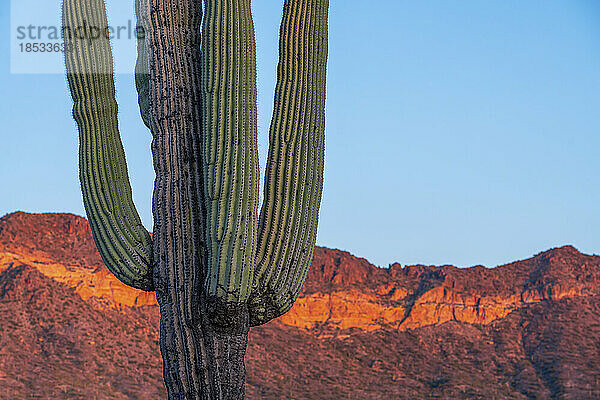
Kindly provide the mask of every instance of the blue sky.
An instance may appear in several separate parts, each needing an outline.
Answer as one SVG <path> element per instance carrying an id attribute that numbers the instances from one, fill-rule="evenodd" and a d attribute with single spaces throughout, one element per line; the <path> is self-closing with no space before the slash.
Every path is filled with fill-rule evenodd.
<path id="1" fill-rule="evenodd" d="M 330 16 L 330 58 L 328 83 L 326 179 L 317 244 L 344 249 L 384 266 L 391 262 L 493 266 L 532 255 L 548 248 L 571 243 L 586 253 L 600 253 L 600 3 L 593 0 L 376 1 L 332 0 Z M 83 214 L 77 171 L 77 138 L 64 76 L 60 74 L 10 74 L 10 3 L 5 0 L 1 2 L 0 83 L 4 95 L 0 97 L 0 214 L 21 210 L 33 212 L 60 211 Z M 150 134 L 139 119 L 132 74 L 118 74 L 117 81 L 121 128 L 136 203 L 146 227 L 151 227 L 151 199 L 154 174 L 150 154 Z M 255 0 L 253 4 L 259 56 L 259 144 L 264 167 L 275 77 L 278 26 L 282 2 Z M 110 0 L 109 14 L 132 13 L 132 5 Z M 59 1 L 52 12 L 59 14 Z"/>

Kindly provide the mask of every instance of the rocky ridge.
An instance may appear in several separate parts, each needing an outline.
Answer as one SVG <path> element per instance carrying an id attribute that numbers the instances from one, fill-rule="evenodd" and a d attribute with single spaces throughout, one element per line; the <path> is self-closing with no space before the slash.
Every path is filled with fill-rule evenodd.
<path id="1" fill-rule="evenodd" d="M 596 295 L 600 289 L 600 257 L 583 255 L 570 245 L 539 254 L 531 259 L 489 269 L 482 266 L 461 269 L 451 266 L 403 266 L 395 263 L 387 269 L 379 268 L 344 251 L 318 247 L 303 292 L 291 311 L 279 319 L 283 324 L 309 330 L 326 324 L 343 329 L 356 328 L 369 331 L 390 327 L 401 331 L 453 321 L 475 324 L 488 324 L 512 312 L 529 304 L 575 297 Z M 71 287 L 85 300 L 93 298 L 105 306 L 120 309 L 124 307 L 155 306 L 156 300 L 153 294 L 130 288 L 119 282 L 107 269 L 95 249 L 87 220 L 74 215 L 62 214 L 33 215 L 24 213 L 15 213 L 0 219 L 0 271 L 12 265 L 30 265 L 46 276 Z"/>
<path id="2" fill-rule="evenodd" d="M 247 356 L 247 398 L 252 399 L 583 399 L 600 398 L 600 257 L 582 254 L 570 245 L 538 254 L 530 259 L 490 269 L 479 266 L 471 268 L 393 265 L 384 270 L 342 251 L 317 247 L 306 285 L 295 307 L 284 317 L 251 331 Z M 119 283 L 105 268 L 95 248 L 86 220 L 69 214 L 14 214 L 0 218 L 0 399 L 50 398 L 55 399 L 143 399 L 164 397 L 158 341 L 158 309 L 152 294 L 133 290 Z"/>

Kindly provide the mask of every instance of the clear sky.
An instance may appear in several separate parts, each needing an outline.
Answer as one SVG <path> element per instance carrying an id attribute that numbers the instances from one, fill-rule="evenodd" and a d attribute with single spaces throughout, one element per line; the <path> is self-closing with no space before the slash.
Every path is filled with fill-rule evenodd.
<path id="1" fill-rule="evenodd" d="M 571 244 L 588 253 L 600 253 L 600 2 L 593 0 L 483 0 L 471 1 L 331 0 L 330 23 L 330 58 L 328 83 L 326 179 L 317 244 L 344 249 L 384 267 L 391 262 L 493 266 L 529 256 L 552 247 Z M 0 215 L 17 210 L 33 212 L 56 211 L 83 214 L 77 168 L 77 139 L 65 77 L 60 74 L 10 74 L 10 2 L 3 0 L 0 4 L 0 89 Z M 121 128 L 136 204 L 146 226 L 152 227 L 151 200 L 154 174 L 151 161 L 150 135 L 139 118 L 132 74 L 118 74 L 117 81 Z M 259 59 L 259 144 L 264 167 L 274 86 L 281 1 L 253 0 Z M 123 1 L 109 0 L 110 17 L 119 12 L 133 13 L 133 6 Z M 56 4 L 52 11 L 58 16 L 61 1 L 40 0 L 40 4 Z"/>

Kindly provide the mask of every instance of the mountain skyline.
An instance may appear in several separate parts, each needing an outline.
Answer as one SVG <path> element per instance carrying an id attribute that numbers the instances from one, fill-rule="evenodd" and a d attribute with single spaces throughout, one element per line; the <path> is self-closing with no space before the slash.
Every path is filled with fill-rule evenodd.
<path id="1" fill-rule="evenodd" d="M 576 399 L 600 397 L 600 323 L 600 256 L 585 255 L 569 245 L 540 253 L 531 258 L 494 268 L 468 268 L 394 265 L 382 270 L 363 259 L 339 250 L 316 247 L 313 264 L 300 298 L 289 313 L 263 327 L 252 329 L 247 357 L 247 393 L 249 399 L 387 399 L 391 398 L 512 399 Z M 14 213 L 0 218 L 0 311 L 0 398 L 89 398 L 89 392 L 99 399 L 164 397 L 158 341 L 158 311 L 153 295 L 124 286 L 107 271 L 96 251 L 86 219 L 69 214 L 38 214 Z"/>

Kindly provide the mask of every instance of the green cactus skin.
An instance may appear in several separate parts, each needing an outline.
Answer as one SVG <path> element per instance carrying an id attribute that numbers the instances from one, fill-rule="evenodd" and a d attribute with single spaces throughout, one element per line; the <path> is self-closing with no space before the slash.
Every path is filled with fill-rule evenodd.
<path id="1" fill-rule="evenodd" d="M 135 68 L 135 80 L 141 117 L 145 125 L 150 129 L 149 88 L 149 76 L 148 55 L 145 38 L 145 30 L 141 20 L 140 0 L 135 0 L 135 12 L 138 21 L 136 25 L 136 31 L 138 51 L 138 56 Z"/>
<path id="2" fill-rule="evenodd" d="M 135 77 L 141 117 L 153 135 L 152 150 L 156 178 L 153 199 L 154 235 L 152 239 L 142 226 L 132 201 L 124 153 L 119 137 L 110 45 L 106 38 L 87 43 L 67 39 L 74 51 L 65 53 L 68 80 L 74 103 L 74 117 L 79 126 L 81 183 L 87 213 L 97 247 L 110 270 L 124 283 L 146 290 L 155 290 L 161 313 L 160 341 L 164 377 L 169 399 L 240 399 L 244 397 L 245 371 L 244 360 L 250 326 L 263 324 L 289 310 L 300 292 L 312 260 L 323 181 L 328 0 L 285 0 L 280 36 L 280 55 L 263 204 L 258 216 L 258 178 L 256 88 L 256 52 L 250 0 L 204 0 L 204 14 L 200 0 L 135 0 L 138 23 L 146 35 L 139 40 Z M 107 27 L 104 0 L 65 0 L 63 6 L 63 26 L 78 26 L 85 20 L 91 26 Z"/>
<path id="3" fill-rule="evenodd" d="M 242 399 L 244 394 L 245 369 L 244 360 L 248 331 L 247 313 L 234 312 L 238 323 L 232 329 L 226 318 L 215 322 L 203 289 L 203 284 L 207 275 L 207 250 L 204 217 L 207 213 L 203 193 L 202 156 L 201 145 L 202 133 L 201 26 L 202 17 L 201 2 L 194 0 L 151 1 L 142 3 L 140 16 L 147 34 L 146 43 L 148 47 L 150 124 L 153 137 L 152 148 L 156 177 L 153 203 L 154 223 L 154 281 L 161 312 L 161 351 L 163 358 L 163 373 L 169 399 Z M 229 309 L 221 310 L 224 317 L 230 316 Z"/>
<path id="4" fill-rule="evenodd" d="M 206 217 L 206 235 L 208 266 L 205 288 L 207 296 L 215 298 L 226 304 L 242 304 L 247 302 L 250 294 L 254 270 L 257 229 L 258 187 L 259 171 L 257 141 L 256 81 L 256 55 L 254 29 L 252 21 L 250 0 L 206 0 L 203 28 L 202 70 L 203 80 L 203 128 L 202 147 Z"/>
<path id="5" fill-rule="evenodd" d="M 303 286 L 313 255 L 323 183 L 324 138 L 327 50 L 328 46 L 327 33 L 328 0 L 285 0 L 284 14 L 280 32 L 280 53 L 274 112 L 270 132 L 270 142 L 264 193 L 265 200 L 261 211 L 260 220 L 254 295 L 250 303 L 251 326 L 260 325 L 287 312 L 296 300 Z"/>
<path id="6" fill-rule="evenodd" d="M 119 135 L 111 50 L 108 40 L 103 36 L 91 46 L 89 41 L 74 40 L 75 29 L 85 20 L 88 26 L 104 29 L 108 26 L 103 0 L 90 1 L 64 0 L 63 25 L 65 29 L 65 43 L 73 51 L 65 51 L 65 58 L 68 81 L 74 102 L 73 115 L 79 127 L 80 147 L 80 178 L 85 208 L 97 247 L 105 263 L 114 275 L 125 284 L 147 291 L 153 290 L 152 275 L 152 246 L 150 236 L 142 224 L 133 202 L 123 147 Z"/>

